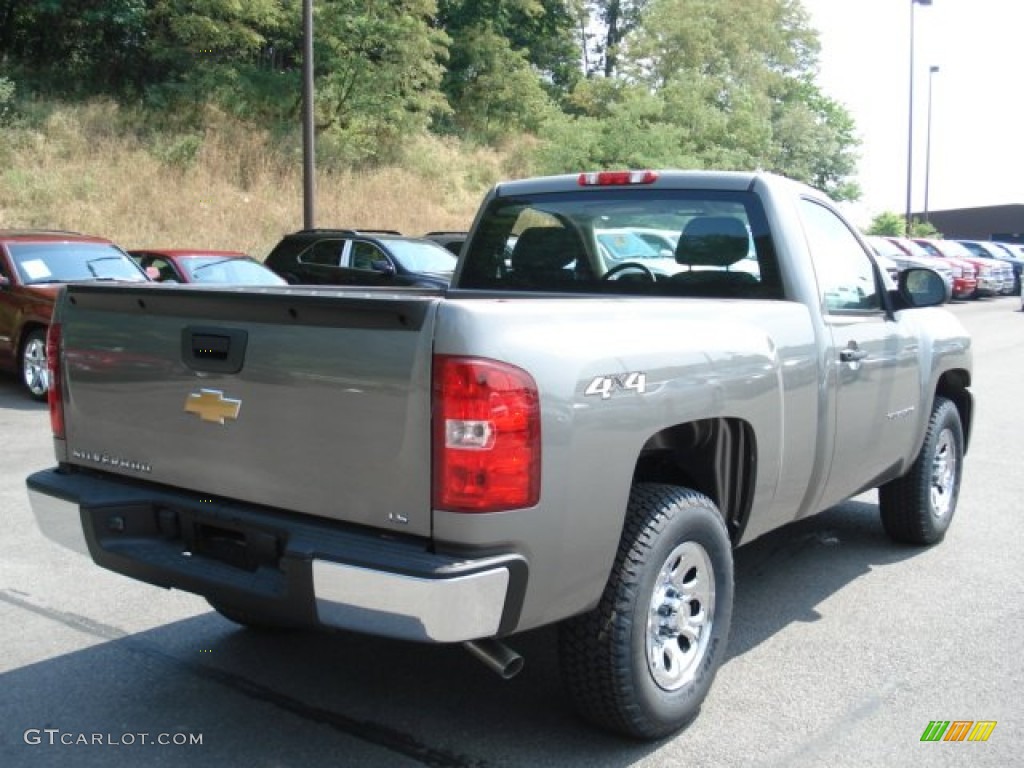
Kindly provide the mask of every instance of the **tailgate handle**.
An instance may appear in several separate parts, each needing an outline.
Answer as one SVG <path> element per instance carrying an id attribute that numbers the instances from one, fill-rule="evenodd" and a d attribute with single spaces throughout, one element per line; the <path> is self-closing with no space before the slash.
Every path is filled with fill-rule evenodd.
<path id="1" fill-rule="evenodd" d="M 237 373 L 243 368 L 247 339 L 247 332 L 240 329 L 190 326 L 183 329 L 181 340 L 183 362 L 191 369 L 202 372 L 225 373 Z"/>

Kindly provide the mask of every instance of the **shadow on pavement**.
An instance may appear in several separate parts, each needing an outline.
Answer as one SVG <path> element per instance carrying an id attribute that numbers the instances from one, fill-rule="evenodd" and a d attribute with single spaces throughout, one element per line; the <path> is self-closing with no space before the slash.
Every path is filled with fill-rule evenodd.
<path id="1" fill-rule="evenodd" d="M 27 620 L 52 622 L 54 630 L 83 632 L 94 646 L 0 674 L 0 761 L 5 765 L 90 765 L 137 764 L 143 755 L 151 765 L 425 765 L 458 768 L 495 765 L 628 766 L 662 746 L 624 741 L 593 730 L 576 719 L 561 691 L 556 656 L 556 632 L 550 628 L 524 634 L 509 641 L 527 660 L 523 674 L 504 682 L 458 647 L 423 646 L 356 635 L 242 630 L 212 612 L 129 636 L 81 616 L 43 608 L 31 597 L 0 590 L 0 603 L 20 609 Z M 870 570 L 911 557 L 920 550 L 892 545 L 881 530 L 876 505 L 855 500 L 768 535 L 736 552 L 737 591 L 730 658 L 742 655 L 792 623 L 819 620 L 815 606 Z M 49 727 L 77 733 L 202 732 L 203 746 L 150 746 L 90 747 L 26 745 L 24 730 Z"/>

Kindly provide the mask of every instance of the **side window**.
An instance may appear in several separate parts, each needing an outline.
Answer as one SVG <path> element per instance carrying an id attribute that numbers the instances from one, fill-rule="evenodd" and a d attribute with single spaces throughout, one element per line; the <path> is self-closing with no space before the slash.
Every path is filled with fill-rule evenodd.
<path id="1" fill-rule="evenodd" d="M 829 209 L 812 200 L 801 200 L 801 213 L 822 299 L 827 311 L 869 311 L 882 309 L 872 262 L 845 222 Z"/>
<path id="2" fill-rule="evenodd" d="M 338 266 L 344 247 L 345 241 L 340 239 L 319 240 L 299 256 L 301 262 L 330 266 Z"/>
<path id="3" fill-rule="evenodd" d="M 368 242 L 358 241 L 353 243 L 351 254 L 351 267 L 357 269 L 372 270 L 374 262 L 379 261 L 387 261 L 386 255 L 378 248 L 373 244 Z"/>
<path id="4" fill-rule="evenodd" d="M 144 267 L 154 267 L 159 273 L 158 281 L 166 282 L 178 282 L 178 278 L 173 267 L 167 260 L 157 257 L 151 257 L 148 262 L 143 264 Z"/>

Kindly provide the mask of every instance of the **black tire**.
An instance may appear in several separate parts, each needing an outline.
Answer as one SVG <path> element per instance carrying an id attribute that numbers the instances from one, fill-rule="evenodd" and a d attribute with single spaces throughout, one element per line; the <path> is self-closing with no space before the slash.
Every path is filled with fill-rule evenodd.
<path id="1" fill-rule="evenodd" d="M 25 336 L 19 354 L 19 371 L 22 384 L 29 396 L 36 400 L 46 401 L 49 388 L 49 376 L 47 368 L 46 349 L 46 329 L 34 329 Z"/>
<path id="2" fill-rule="evenodd" d="M 269 616 L 262 615 L 256 612 L 230 605 L 213 601 L 207 598 L 209 605 L 219 614 L 230 621 L 241 626 L 258 631 L 283 631 L 294 629 L 295 625 L 275 619 Z"/>
<path id="3" fill-rule="evenodd" d="M 916 545 L 931 545 L 941 540 L 950 526 L 956 508 L 963 467 L 964 447 L 963 430 L 958 410 L 951 400 L 939 396 L 935 401 L 922 447 L 909 472 L 879 488 L 879 505 L 882 524 L 887 534 L 895 541 Z"/>
<path id="4" fill-rule="evenodd" d="M 712 500 L 692 490 L 666 485 L 638 484 L 631 491 L 624 529 L 613 569 L 597 608 L 561 623 L 559 641 L 560 663 L 565 689 L 581 716 L 601 727 L 639 739 L 656 739 L 675 732 L 696 717 L 726 652 L 734 592 L 732 551 L 727 529 Z M 680 627 L 680 617 L 690 616 L 689 627 Z"/>

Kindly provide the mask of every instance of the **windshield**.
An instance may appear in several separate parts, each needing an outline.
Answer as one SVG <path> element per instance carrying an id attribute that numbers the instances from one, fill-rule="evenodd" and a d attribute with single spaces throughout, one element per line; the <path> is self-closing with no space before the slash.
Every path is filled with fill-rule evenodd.
<path id="1" fill-rule="evenodd" d="M 654 259 L 661 258 L 662 254 L 639 235 L 629 230 L 597 230 L 595 234 L 598 242 L 603 249 L 602 254 L 614 261 L 623 261 L 631 259 Z M 666 254 L 669 258 L 673 258 L 673 252 L 669 250 Z"/>
<path id="2" fill-rule="evenodd" d="M 971 259 L 975 258 L 971 251 L 961 244 L 955 241 L 947 240 L 943 240 L 940 249 L 947 257 Z"/>
<path id="3" fill-rule="evenodd" d="M 906 258 L 906 253 L 899 248 L 896 244 L 883 237 L 877 236 L 870 236 L 866 238 L 876 252 L 884 256 L 898 260 Z"/>
<path id="4" fill-rule="evenodd" d="M 922 258 L 926 259 L 934 258 L 919 244 L 911 240 L 901 239 L 900 243 L 904 246 L 911 256 L 915 258 Z"/>
<path id="5" fill-rule="evenodd" d="M 457 259 L 450 251 L 435 243 L 427 241 L 399 240 L 386 240 L 389 249 L 404 269 L 413 272 L 442 273 L 451 274 L 454 270 Z"/>
<path id="6" fill-rule="evenodd" d="M 20 279 L 25 285 L 65 282 L 103 280 L 116 280 L 146 282 L 147 278 L 135 262 L 114 245 L 103 243 L 68 242 L 48 243 L 13 243 L 8 246 Z"/>
<path id="7" fill-rule="evenodd" d="M 210 256 L 208 257 L 190 257 L 181 259 L 182 266 L 187 273 L 190 281 L 200 283 L 213 283 L 247 285 L 283 285 L 287 282 L 259 263 L 246 258 Z"/>

